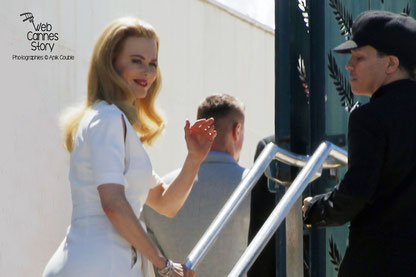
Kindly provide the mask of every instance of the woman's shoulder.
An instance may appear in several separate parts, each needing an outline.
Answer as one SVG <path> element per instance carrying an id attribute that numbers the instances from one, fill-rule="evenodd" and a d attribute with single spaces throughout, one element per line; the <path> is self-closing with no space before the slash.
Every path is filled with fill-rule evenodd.
<path id="1" fill-rule="evenodd" d="M 110 120 L 115 119 L 119 120 L 123 113 L 116 105 L 107 103 L 106 101 L 97 101 L 97 102 L 93 104 L 89 110 L 90 116 L 91 116 L 91 120 L 106 120 L 112 121 Z"/>
<path id="2" fill-rule="evenodd" d="M 108 103 L 104 101 L 98 101 L 92 105 L 87 111 L 82 121 L 81 120 L 81 125 L 85 128 L 89 129 L 97 126 L 98 125 L 103 125 L 109 127 L 115 125 L 122 125 L 121 117 L 123 113 L 116 105 Z"/>
<path id="3" fill-rule="evenodd" d="M 122 112 L 117 106 L 113 104 L 109 104 L 108 102 L 101 100 L 96 102 L 91 106 L 90 110 L 94 115 L 104 117 L 119 116 L 123 113 Z"/>

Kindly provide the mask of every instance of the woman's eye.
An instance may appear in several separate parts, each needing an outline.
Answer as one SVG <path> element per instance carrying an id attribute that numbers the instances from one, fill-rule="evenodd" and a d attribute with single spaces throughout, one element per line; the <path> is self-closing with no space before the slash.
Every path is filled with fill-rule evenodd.
<path id="1" fill-rule="evenodd" d="M 138 64 L 142 64 L 142 61 L 138 59 L 132 59 L 132 63 Z"/>
<path id="2" fill-rule="evenodd" d="M 157 68 L 157 64 L 155 63 L 150 63 L 150 67 L 151 66 L 155 68 Z"/>

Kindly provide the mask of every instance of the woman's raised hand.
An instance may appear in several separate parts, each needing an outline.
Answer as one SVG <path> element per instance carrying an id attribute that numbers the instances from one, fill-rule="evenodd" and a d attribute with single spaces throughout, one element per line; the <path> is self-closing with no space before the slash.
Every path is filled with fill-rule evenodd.
<path id="1" fill-rule="evenodd" d="M 213 125 L 214 121 L 213 117 L 208 119 L 202 119 L 198 120 L 191 126 L 189 121 L 186 119 L 185 132 L 185 138 L 187 145 L 188 151 L 188 155 L 191 155 L 195 160 L 202 161 L 206 157 L 217 134 L 217 133 Z"/>

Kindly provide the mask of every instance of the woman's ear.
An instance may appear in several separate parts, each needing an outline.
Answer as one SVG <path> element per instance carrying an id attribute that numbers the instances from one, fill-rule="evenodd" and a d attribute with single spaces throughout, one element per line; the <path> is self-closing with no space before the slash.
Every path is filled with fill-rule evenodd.
<path id="1" fill-rule="evenodd" d="M 386 69 L 386 73 L 388 74 L 392 74 L 396 72 L 399 68 L 400 63 L 398 58 L 395 56 L 390 55 L 389 57 L 388 55 L 388 64 Z"/>

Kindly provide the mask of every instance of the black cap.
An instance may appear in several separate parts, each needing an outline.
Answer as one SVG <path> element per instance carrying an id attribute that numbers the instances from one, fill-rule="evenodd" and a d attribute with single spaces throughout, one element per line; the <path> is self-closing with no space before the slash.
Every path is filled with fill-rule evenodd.
<path id="1" fill-rule="evenodd" d="M 397 56 L 402 64 L 411 68 L 416 68 L 416 20 L 409 16 L 403 14 L 399 14 L 383 11 L 366 11 L 358 16 L 355 20 L 352 26 L 352 36 L 350 40 L 343 43 L 333 49 L 337 53 L 349 53 L 354 49 L 368 45 L 388 55 L 392 55 Z"/>

